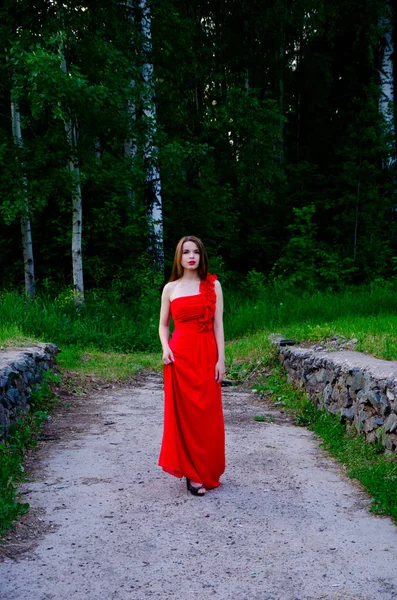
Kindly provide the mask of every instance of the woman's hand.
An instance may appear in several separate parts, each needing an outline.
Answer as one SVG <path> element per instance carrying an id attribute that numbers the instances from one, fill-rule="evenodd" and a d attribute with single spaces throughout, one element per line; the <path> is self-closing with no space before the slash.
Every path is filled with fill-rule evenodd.
<path id="1" fill-rule="evenodd" d="M 215 379 L 217 383 L 221 383 L 223 381 L 225 374 L 225 362 L 221 360 L 218 360 L 215 367 Z"/>
<path id="2" fill-rule="evenodd" d="M 169 365 L 173 363 L 175 359 L 172 351 L 170 347 L 168 345 L 167 347 L 163 349 L 163 357 L 162 357 L 164 365 Z"/>

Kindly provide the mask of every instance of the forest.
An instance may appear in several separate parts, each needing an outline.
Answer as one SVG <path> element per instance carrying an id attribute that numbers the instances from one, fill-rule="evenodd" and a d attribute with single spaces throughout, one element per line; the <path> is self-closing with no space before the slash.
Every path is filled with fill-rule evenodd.
<path id="1" fill-rule="evenodd" d="M 211 257 L 211 269 L 226 281 L 238 282 L 249 273 L 253 280 L 312 289 L 335 289 L 394 277 L 397 267 L 396 209 L 395 54 L 396 9 L 388 0 L 145 0 L 106 1 L 5 0 L 0 11 L 0 287 L 23 290 L 31 296 L 40 291 L 53 294 L 71 288 L 82 303 L 85 290 L 110 290 L 120 298 L 136 297 L 144 286 L 159 285 L 169 274 L 176 242 L 186 234 L 201 236 Z"/>

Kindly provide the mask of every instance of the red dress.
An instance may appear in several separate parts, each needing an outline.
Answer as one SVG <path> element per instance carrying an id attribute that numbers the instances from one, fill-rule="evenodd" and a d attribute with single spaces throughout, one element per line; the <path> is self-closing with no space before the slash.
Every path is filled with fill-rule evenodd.
<path id="1" fill-rule="evenodd" d="M 220 485 L 219 479 L 225 469 L 224 428 L 222 407 L 221 386 L 215 379 L 215 367 L 217 360 L 217 347 L 213 329 L 213 322 L 216 304 L 215 275 L 208 275 L 206 280 L 200 282 L 200 294 L 176 298 L 171 303 L 171 312 L 175 327 L 170 344 L 175 359 L 173 364 L 164 366 L 164 395 L 165 399 L 164 430 L 159 462 L 163 470 L 177 477 L 187 477 L 193 481 L 202 483 L 207 489 L 214 488 Z"/>

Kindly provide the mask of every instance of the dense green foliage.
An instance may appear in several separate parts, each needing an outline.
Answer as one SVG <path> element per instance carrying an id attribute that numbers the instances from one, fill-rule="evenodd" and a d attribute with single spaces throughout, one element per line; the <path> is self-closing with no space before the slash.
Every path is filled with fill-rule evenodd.
<path id="1" fill-rule="evenodd" d="M 397 283 L 374 284 L 359 288 L 348 288 L 339 292 L 322 291 L 301 293 L 281 287 L 263 285 L 257 273 L 251 272 L 245 279 L 242 291 L 225 288 L 225 335 L 227 341 L 238 340 L 257 331 L 264 340 L 267 334 L 278 331 L 284 335 L 299 340 L 319 340 L 337 334 L 347 338 L 354 337 L 358 340 L 358 349 L 389 360 L 397 360 L 397 319 L 395 307 Z M 55 342 L 65 353 L 69 347 L 83 352 L 92 351 L 133 353 L 140 352 L 160 352 L 160 344 L 157 333 L 160 298 L 157 290 L 145 289 L 141 296 L 127 303 L 112 294 L 93 290 L 87 294 L 86 305 L 75 309 L 72 291 L 60 294 L 54 299 L 49 296 L 40 295 L 31 300 L 16 292 L 4 292 L 0 294 L 0 346 L 15 343 L 19 344 L 30 338 Z M 243 355 L 250 352 L 245 348 Z M 230 342 L 227 351 L 230 355 Z"/>
<path id="2" fill-rule="evenodd" d="M 0 9 L 0 165 L 0 286 L 22 285 L 23 269 L 18 218 L 27 211 L 31 219 L 38 288 L 57 293 L 71 284 L 71 196 L 74 183 L 66 167 L 70 156 L 64 125 L 68 118 L 78 125 L 77 154 L 74 158 L 81 170 L 83 203 L 83 257 L 87 289 L 110 288 L 126 298 L 140 295 L 140 278 L 150 277 L 147 170 L 144 148 L 147 129 L 153 126 L 144 109 L 148 94 L 157 109 L 156 151 L 151 160 L 160 162 L 167 274 L 177 239 L 190 232 L 202 237 L 217 265 L 230 273 L 245 273 L 251 270 L 304 287 L 339 286 L 392 275 L 396 252 L 394 162 L 395 144 L 379 112 L 379 74 L 388 4 L 385 0 L 274 0 L 267 2 L 151 0 L 153 52 L 147 58 L 140 24 L 142 16 L 139 2 L 69 1 L 61 5 L 45 0 L 5 0 Z M 11 134 L 10 99 L 18 101 L 21 113 L 23 144 L 16 147 Z M 154 90 L 142 84 L 142 67 L 147 59 L 154 65 Z M 61 70 L 61 50 L 65 53 L 68 75 Z M 127 141 L 136 149 L 125 153 Z"/>

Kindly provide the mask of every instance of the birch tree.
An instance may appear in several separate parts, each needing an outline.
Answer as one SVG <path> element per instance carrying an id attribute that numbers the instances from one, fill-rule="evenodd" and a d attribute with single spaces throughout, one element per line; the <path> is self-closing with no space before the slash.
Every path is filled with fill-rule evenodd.
<path id="1" fill-rule="evenodd" d="M 131 125 L 136 123 L 136 106 L 135 102 L 132 98 L 134 93 L 135 87 L 135 80 L 131 77 L 129 88 L 131 93 L 131 97 L 127 100 L 128 108 L 128 113 L 129 117 L 130 129 L 133 129 Z M 137 153 L 137 146 L 136 141 L 133 137 L 133 131 L 131 137 L 125 141 L 124 146 L 124 154 L 129 160 L 132 167 L 133 163 Z M 134 15 L 133 11 L 134 7 L 134 4 L 132 0 L 127 0 L 126 5 L 129 15 L 129 19 L 133 25 L 134 23 Z M 131 204 L 133 201 L 133 191 L 131 187 L 129 187 L 128 194 Z"/>
<path id="2" fill-rule="evenodd" d="M 27 187 L 26 175 L 22 172 L 22 181 L 23 207 L 20 219 L 24 265 L 25 294 L 33 299 L 35 293 L 34 260 L 31 227 L 28 208 Z M 21 129 L 21 122 L 19 106 L 17 100 L 11 100 L 11 115 L 13 136 L 15 145 L 17 149 L 23 147 L 23 141 Z"/>
<path id="3" fill-rule="evenodd" d="M 68 168 L 72 178 L 72 260 L 73 282 L 75 297 L 75 304 L 80 305 L 84 303 L 84 284 L 83 273 L 82 250 L 82 199 L 80 177 L 80 171 L 77 156 L 77 125 L 71 116 L 64 119 L 65 128 L 70 154 Z M 63 44 L 60 45 L 61 67 L 66 77 L 68 73 Z"/>
<path id="4" fill-rule="evenodd" d="M 392 167 L 395 162 L 396 137 L 394 113 L 394 52 L 393 33 L 392 10 L 389 0 L 386 0 L 386 12 L 382 17 L 380 23 L 383 35 L 381 41 L 381 57 L 380 80 L 380 90 L 379 107 L 387 127 L 387 131 L 391 140 L 392 140 L 388 158 L 385 166 Z"/>
<path id="5" fill-rule="evenodd" d="M 146 165 L 146 184 L 149 201 L 148 216 L 151 233 L 151 249 L 157 266 L 164 272 L 163 226 L 163 221 L 161 187 L 160 171 L 157 159 L 157 149 L 155 145 L 155 137 L 157 129 L 157 119 L 154 98 L 153 66 L 151 56 L 152 51 L 151 22 L 150 9 L 147 0 L 139 0 L 139 6 L 141 13 L 142 50 L 144 55 L 144 62 L 142 68 L 142 77 L 144 85 L 143 98 L 143 112 L 147 127 L 147 136 L 144 149 L 144 157 Z"/>

